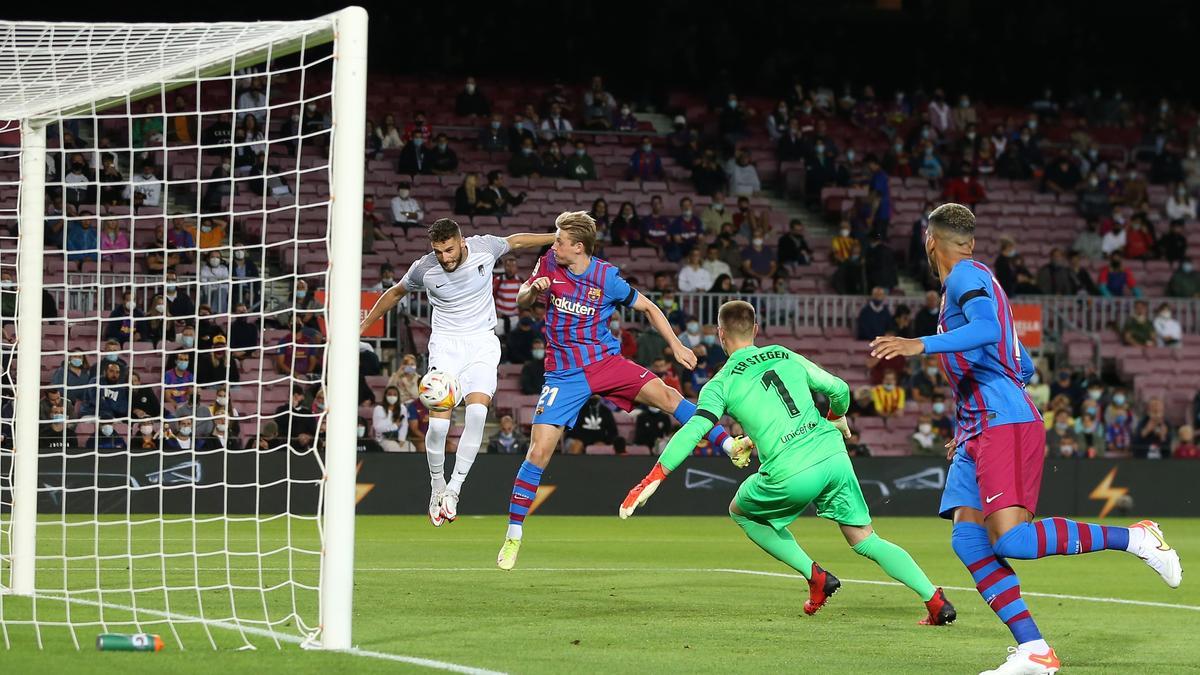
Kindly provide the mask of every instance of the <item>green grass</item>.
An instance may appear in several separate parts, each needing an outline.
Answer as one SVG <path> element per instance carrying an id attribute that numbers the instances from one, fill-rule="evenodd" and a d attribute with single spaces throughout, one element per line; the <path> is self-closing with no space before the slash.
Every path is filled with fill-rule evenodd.
<path id="1" fill-rule="evenodd" d="M 498 517 L 467 517 L 436 530 L 418 517 L 359 517 L 354 638 L 359 648 L 515 673 L 613 672 L 802 672 L 913 673 L 974 672 L 999 664 L 1012 638 L 973 590 L 948 590 L 959 611 L 958 624 L 945 628 L 919 627 L 923 606 L 905 587 L 849 582 L 815 618 L 801 614 L 806 587 L 802 579 L 711 571 L 718 568 L 785 573 L 790 571 L 761 553 L 725 518 L 639 517 L 632 519 L 532 516 L 518 569 L 508 574 L 493 568 L 505 521 Z M 0 652 L 0 672 L 245 673 L 432 672 L 398 663 L 334 653 L 304 652 L 291 643 L 278 650 L 266 638 L 250 637 L 257 651 L 236 651 L 243 641 L 232 630 L 211 630 L 221 649 L 211 650 L 201 629 L 187 624 L 178 627 L 187 649 L 182 652 L 167 626 L 151 627 L 169 641 L 160 654 L 98 653 L 90 646 L 99 628 L 79 629 L 83 650 L 76 652 L 65 629 L 46 629 L 39 652 L 28 627 L 9 626 L 12 650 Z M 1072 673 L 1200 672 L 1200 610 L 1025 596 L 1043 632 Z M 1200 608 L 1200 581 L 1188 579 L 1180 590 L 1169 590 L 1154 573 L 1129 555 L 1108 553 L 1016 563 L 1024 591 L 1171 603 Z M 970 577 L 950 551 L 948 524 L 935 518 L 876 520 L 878 532 L 909 550 L 937 585 L 971 587 Z M 172 592 L 173 612 L 218 617 L 232 613 L 251 619 L 281 619 L 292 609 L 291 587 L 264 595 L 254 591 Z M 814 558 L 845 580 L 890 581 L 873 564 L 849 551 L 832 524 L 805 517 L 792 530 Z M 190 583 L 196 574 L 192 558 L 135 558 L 132 572 L 118 558 L 102 562 L 101 584 L 169 585 Z M 205 556 L 199 573 L 202 584 L 254 584 L 259 574 L 255 558 Z M 67 552 L 124 552 L 129 548 L 118 527 L 104 526 L 96 546 L 93 527 L 69 527 Z M 1162 520 L 1169 540 L 1188 562 L 1200 556 L 1200 520 Z M 96 563 L 79 560 L 68 565 L 65 584 L 75 589 L 96 586 Z M 166 525 L 167 553 L 189 550 L 192 525 Z M 220 524 L 195 528 L 200 550 L 217 551 L 225 535 Z M 134 528 L 135 553 L 157 552 L 157 524 Z M 254 530 L 241 524 L 230 528 L 231 550 L 253 551 Z M 65 571 L 50 559 L 40 561 L 39 586 L 62 585 Z M 43 556 L 62 552 L 62 531 L 44 526 L 39 537 Z M 297 553 L 291 561 L 304 583 L 316 582 L 316 557 Z M 268 584 L 286 579 L 287 553 L 263 561 Z M 28 619 L 28 601 L 7 597 L 1 609 L 6 619 Z M 63 602 L 38 600 L 41 620 L 63 619 Z M 315 593 L 297 592 L 295 607 L 308 619 L 315 617 Z M 310 523 L 293 522 L 293 543 L 313 547 Z M 163 609 L 163 592 L 139 593 L 138 606 Z M 283 541 L 283 522 L 265 525 L 263 541 Z M 73 621 L 96 620 L 96 607 L 72 606 Z M 130 593 L 105 594 L 103 602 L 129 605 Z M 107 608 L 106 620 L 128 620 L 128 612 Z"/>

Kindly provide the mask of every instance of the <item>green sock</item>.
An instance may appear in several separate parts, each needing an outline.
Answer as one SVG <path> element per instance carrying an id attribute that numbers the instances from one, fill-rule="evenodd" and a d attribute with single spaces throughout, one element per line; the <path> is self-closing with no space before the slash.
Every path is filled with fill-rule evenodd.
<path id="1" fill-rule="evenodd" d="M 932 598 L 936 590 L 925 574 L 906 551 L 898 546 L 873 533 L 852 548 L 855 552 L 874 561 L 890 576 L 908 587 L 920 596 L 924 602 Z"/>
<path id="2" fill-rule="evenodd" d="M 777 530 L 767 522 L 751 516 L 730 513 L 731 517 L 752 541 L 770 555 L 803 575 L 806 579 L 810 579 L 813 561 L 799 545 L 787 529 Z"/>

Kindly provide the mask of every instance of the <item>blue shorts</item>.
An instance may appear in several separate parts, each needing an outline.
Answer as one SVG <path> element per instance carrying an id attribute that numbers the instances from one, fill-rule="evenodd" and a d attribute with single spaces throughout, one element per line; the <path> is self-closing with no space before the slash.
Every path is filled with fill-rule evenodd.
<path id="1" fill-rule="evenodd" d="M 952 519 L 954 510 L 960 507 L 968 507 L 982 511 L 982 506 L 977 479 L 977 473 L 975 461 L 966 453 L 966 442 L 958 446 L 947 474 L 945 486 L 939 508 L 939 515 L 943 518 Z"/>
<path id="2" fill-rule="evenodd" d="M 622 357 L 613 355 L 579 368 L 545 372 L 544 385 L 536 405 L 532 423 L 558 426 L 573 427 L 581 410 L 593 394 L 599 394 L 626 412 L 631 411 L 642 388 L 656 377 L 646 369 Z"/>

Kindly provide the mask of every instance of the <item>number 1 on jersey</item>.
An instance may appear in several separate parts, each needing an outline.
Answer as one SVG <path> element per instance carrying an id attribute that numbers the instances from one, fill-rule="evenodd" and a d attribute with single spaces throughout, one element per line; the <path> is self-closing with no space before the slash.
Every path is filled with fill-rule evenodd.
<path id="1" fill-rule="evenodd" d="M 762 374 L 761 379 L 764 389 L 768 390 L 774 387 L 781 400 L 787 409 L 790 417 L 795 417 L 800 416 L 801 412 L 795 403 L 790 393 L 781 379 L 774 370 L 768 370 Z"/>

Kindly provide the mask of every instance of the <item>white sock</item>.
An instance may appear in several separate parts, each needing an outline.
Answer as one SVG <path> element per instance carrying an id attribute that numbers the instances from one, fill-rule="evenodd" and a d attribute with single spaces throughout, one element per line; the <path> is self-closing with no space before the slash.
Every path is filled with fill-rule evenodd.
<path id="1" fill-rule="evenodd" d="M 445 451 L 446 440 L 450 427 L 450 420 L 430 416 L 428 429 L 426 435 L 426 450 L 427 460 L 430 472 L 431 481 L 434 485 L 445 484 L 444 473 Z"/>
<path id="2" fill-rule="evenodd" d="M 1032 654 L 1044 654 L 1050 650 L 1048 643 L 1043 639 L 1039 639 L 1019 644 L 1018 648 L 1019 650 L 1028 652 Z"/>
<path id="3" fill-rule="evenodd" d="M 1144 527 L 1130 527 L 1128 530 L 1128 538 L 1127 551 L 1136 554 L 1141 548 L 1147 533 Z"/>
<path id="4" fill-rule="evenodd" d="M 448 489 L 456 493 L 460 492 L 463 485 L 479 451 L 481 444 L 488 411 L 487 406 L 476 403 L 466 405 L 465 426 L 460 438 L 456 453 L 453 474 L 448 485 Z"/>
<path id="5" fill-rule="evenodd" d="M 511 539 L 521 539 L 523 532 L 522 533 L 523 526 L 520 524 L 509 523 L 507 531 L 506 538 Z"/>

